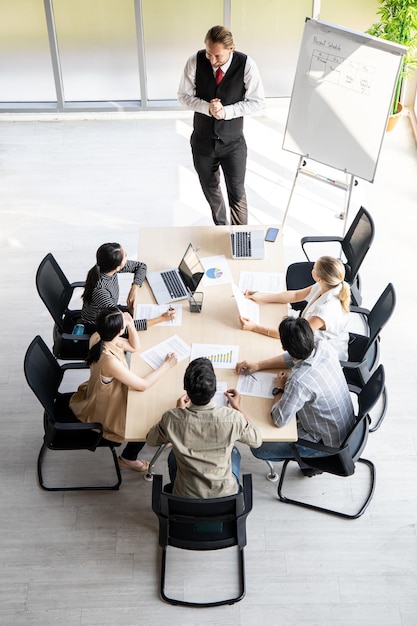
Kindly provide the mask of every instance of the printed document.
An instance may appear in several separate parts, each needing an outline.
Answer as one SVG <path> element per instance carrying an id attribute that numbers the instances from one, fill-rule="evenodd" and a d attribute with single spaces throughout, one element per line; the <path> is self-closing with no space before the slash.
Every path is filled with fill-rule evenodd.
<path id="1" fill-rule="evenodd" d="M 279 293 L 285 289 L 284 273 L 255 272 L 241 271 L 239 279 L 239 289 L 243 292 L 246 290 L 262 292 L 263 293 Z"/>
<path id="2" fill-rule="evenodd" d="M 192 343 L 191 350 L 190 361 L 200 357 L 205 357 L 211 360 L 214 369 L 218 368 L 227 369 L 234 369 L 237 363 L 239 350 L 239 345 L 204 344 Z"/>
<path id="3" fill-rule="evenodd" d="M 176 354 L 179 362 L 188 357 L 191 351 L 190 346 L 183 341 L 179 336 L 175 335 L 166 340 L 139 354 L 139 356 L 154 369 L 156 369 L 161 366 L 167 354 L 173 352 Z"/>
<path id="4" fill-rule="evenodd" d="M 169 305 L 145 304 L 139 304 L 136 310 L 135 319 L 147 319 L 147 320 L 158 317 L 163 314 L 169 309 Z M 176 311 L 176 315 L 174 319 L 158 323 L 157 325 L 164 326 L 182 326 L 182 305 L 177 303 L 175 305 L 171 305 Z"/>
<path id="5" fill-rule="evenodd" d="M 237 391 L 243 395 L 265 398 L 273 398 L 272 391 L 274 387 L 274 382 L 277 375 L 273 373 L 261 372 L 256 372 L 251 375 L 238 375 Z"/>
<path id="6" fill-rule="evenodd" d="M 233 294 L 238 310 L 240 316 L 245 317 L 250 319 L 257 324 L 259 324 L 260 318 L 260 309 L 259 304 L 245 297 L 242 291 L 232 282 L 232 286 Z"/>

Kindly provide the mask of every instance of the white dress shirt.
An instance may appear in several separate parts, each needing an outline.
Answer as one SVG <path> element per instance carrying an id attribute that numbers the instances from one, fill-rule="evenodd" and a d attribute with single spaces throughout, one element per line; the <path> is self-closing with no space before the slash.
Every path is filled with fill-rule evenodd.
<path id="1" fill-rule="evenodd" d="M 262 109 L 264 105 L 264 90 L 258 69 L 254 61 L 249 57 L 247 57 L 244 71 L 245 99 L 236 103 L 230 105 L 224 106 L 226 120 L 242 117 L 243 115 L 256 113 Z M 210 116 L 209 109 L 209 103 L 195 96 L 196 90 L 195 85 L 197 58 L 197 52 L 188 59 L 186 64 L 180 82 L 177 95 L 179 103 L 196 112 Z M 225 74 L 230 66 L 233 56 L 233 51 L 227 62 L 221 68 Z M 213 68 L 214 75 L 218 68 Z"/>

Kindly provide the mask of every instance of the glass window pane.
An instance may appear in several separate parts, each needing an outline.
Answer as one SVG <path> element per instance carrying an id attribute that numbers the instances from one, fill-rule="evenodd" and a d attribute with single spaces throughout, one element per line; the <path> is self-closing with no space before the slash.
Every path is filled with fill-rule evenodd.
<path id="1" fill-rule="evenodd" d="M 321 0 L 320 18 L 324 21 L 343 26 L 361 32 L 365 32 L 378 18 L 376 12 L 378 8 L 378 4 L 377 0 L 338 0 L 338 3 L 333 0 Z"/>
<path id="2" fill-rule="evenodd" d="M 56 101 L 56 97 L 46 24 L 46 20 L 43 3 L 38 0 L 0 0 L 0 101 L 17 102 Z"/>
<path id="3" fill-rule="evenodd" d="M 54 0 L 53 4 L 62 71 L 65 101 L 131 100 L 140 100 L 140 93 L 134 6 L 134 0 L 70 0 Z"/>
<path id="4" fill-rule="evenodd" d="M 174 2 L 167 2 L 163 0 L 143 0 L 143 14 L 148 96 L 149 100 L 156 100 L 175 99 L 182 71 L 188 57 L 204 47 L 204 37 L 211 26 L 223 23 L 223 0 L 212 0 L 208 2 L 196 2 L 196 0 L 178 0 Z"/>
<path id="5" fill-rule="evenodd" d="M 236 49 L 247 54 L 253 58 L 259 69 L 264 85 L 266 97 L 287 97 L 291 95 L 293 81 L 306 17 L 311 16 L 312 0 L 300 0 L 290 3 L 277 2 L 276 0 L 264 0 L 260 11 L 259 3 L 248 0 L 241 0 L 237 2 L 232 2 L 231 29 L 233 33 Z"/>

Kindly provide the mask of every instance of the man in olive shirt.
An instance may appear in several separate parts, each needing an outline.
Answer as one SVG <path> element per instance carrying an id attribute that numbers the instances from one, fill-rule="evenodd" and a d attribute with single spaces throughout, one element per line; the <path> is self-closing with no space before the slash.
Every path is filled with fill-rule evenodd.
<path id="1" fill-rule="evenodd" d="M 150 429 L 145 440 L 151 446 L 157 446 L 171 442 L 173 448 L 168 460 L 171 481 L 174 495 L 195 498 L 214 498 L 236 494 L 239 488 L 240 468 L 240 454 L 234 444 L 238 441 L 254 448 L 260 447 L 262 441 L 260 433 L 256 427 L 248 421 L 240 408 L 240 396 L 236 390 L 230 388 L 225 394 L 228 400 L 228 406 L 218 407 L 213 399 L 216 391 L 216 379 L 211 360 L 204 358 L 199 358 L 192 361 L 188 366 L 184 376 L 184 388 L 186 393 L 177 400 L 177 407 L 164 412 L 161 421 Z"/>

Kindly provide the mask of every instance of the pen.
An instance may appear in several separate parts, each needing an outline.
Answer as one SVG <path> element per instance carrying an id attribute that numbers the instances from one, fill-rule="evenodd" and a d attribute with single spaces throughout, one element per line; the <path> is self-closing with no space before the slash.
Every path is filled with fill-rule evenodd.
<path id="1" fill-rule="evenodd" d="M 257 381 L 256 377 L 251 373 L 249 371 L 248 375 L 254 380 Z M 246 367 L 242 367 L 241 370 L 241 372 L 245 372 L 249 369 Z"/>
<path id="2" fill-rule="evenodd" d="M 168 310 L 169 311 L 173 311 L 175 310 L 173 306 L 172 308 L 171 305 Z M 171 314 L 170 318 L 171 324 L 173 323 L 173 319 Z"/>

